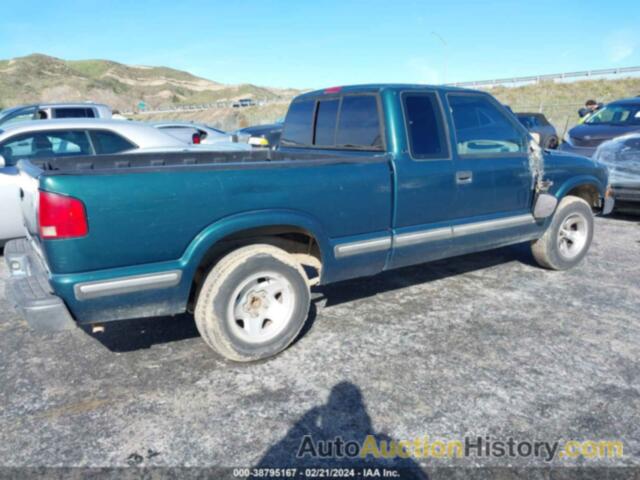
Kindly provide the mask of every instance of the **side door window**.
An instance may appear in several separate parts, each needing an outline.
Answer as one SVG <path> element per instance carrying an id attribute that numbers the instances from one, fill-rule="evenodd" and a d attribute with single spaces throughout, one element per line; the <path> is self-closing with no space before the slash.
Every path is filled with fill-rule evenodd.
<path id="1" fill-rule="evenodd" d="M 530 211 L 532 198 L 532 175 L 528 158 L 529 136 L 524 127 L 503 107 L 487 94 L 477 93 L 457 93 L 449 92 L 447 98 L 453 123 L 455 144 L 457 155 L 454 161 L 456 169 L 455 175 L 458 194 L 456 198 L 455 210 L 459 218 L 471 222 L 478 221 L 477 217 L 485 217 L 489 215 L 505 216 L 515 216 Z M 484 240 L 496 241 L 513 232 L 508 229 L 497 229 L 487 234 Z M 460 235 L 459 243 L 469 242 L 472 244 L 479 240 L 472 235 L 466 237 Z"/>
<path id="2" fill-rule="evenodd" d="M 106 131 L 91 131 L 90 133 L 92 142 L 95 150 L 96 155 L 104 155 L 115 154 L 135 149 L 138 147 L 128 140 L 112 132 Z"/>
<path id="3" fill-rule="evenodd" d="M 435 93 L 404 93 L 402 99 L 405 116 L 405 123 L 407 131 L 410 152 L 413 159 L 435 159 L 450 158 L 449 147 L 446 135 L 442 113 L 440 106 Z"/>
<path id="4" fill-rule="evenodd" d="M 85 131 L 74 130 L 74 131 L 57 132 L 45 133 L 43 139 L 40 135 L 35 138 L 36 145 L 40 142 L 44 146 L 43 153 L 37 152 L 37 155 L 46 156 L 44 153 L 49 147 L 49 142 L 51 145 L 51 151 L 54 156 L 59 157 L 64 156 L 87 155 L 91 155 L 92 151 L 91 146 Z"/>
<path id="5" fill-rule="evenodd" d="M 455 130 L 457 153 L 461 156 L 489 156 L 494 157 L 498 154 L 526 154 L 528 146 L 526 137 L 523 133 L 487 96 L 479 94 L 457 94 L 449 93 L 448 98 Z"/>

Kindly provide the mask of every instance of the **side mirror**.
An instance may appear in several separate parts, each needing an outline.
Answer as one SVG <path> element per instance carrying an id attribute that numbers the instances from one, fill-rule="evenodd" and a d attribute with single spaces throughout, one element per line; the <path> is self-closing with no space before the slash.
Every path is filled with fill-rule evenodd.
<path id="1" fill-rule="evenodd" d="M 558 203 L 558 199 L 553 195 L 546 193 L 541 193 L 537 198 L 534 208 L 533 215 L 535 219 L 544 219 L 550 217 L 554 212 Z"/>
<path id="2" fill-rule="evenodd" d="M 0 156 L 0 168 L 4 168 L 6 166 L 6 162 L 5 158 L 1 155 Z"/>
<path id="3" fill-rule="evenodd" d="M 535 132 L 531 132 L 530 134 L 534 141 L 539 145 L 541 144 L 541 136 L 539 133 Z"/>

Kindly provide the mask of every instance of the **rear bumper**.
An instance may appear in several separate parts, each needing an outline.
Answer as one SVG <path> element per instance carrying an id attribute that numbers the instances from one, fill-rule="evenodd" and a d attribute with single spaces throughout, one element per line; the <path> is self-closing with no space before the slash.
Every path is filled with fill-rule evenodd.
<path id="1" fill-rule="evenodd" d="M 69 312 L 64 302 L 58 297 L 54 295 L 50 285 L 47 272 L 41 259 L 27 239 L 11 240 L 6 244 L 4 252 L 5 260 L 9 268 L 10 277 L 7 283 L 7 298 L 13 302 L 32 328 L 39 331 L 54 331 L 67 330 L 75 327 L 76 323 Z"/>

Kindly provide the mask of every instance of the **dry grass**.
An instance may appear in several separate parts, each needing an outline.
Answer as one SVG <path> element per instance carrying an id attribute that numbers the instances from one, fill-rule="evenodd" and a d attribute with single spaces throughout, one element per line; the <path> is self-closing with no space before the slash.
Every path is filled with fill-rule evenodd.
<path id="1" fill-rule="evenodd" d="M 578 119 L 577 110 L 584 105 L 586 100 L 593 99 L 599 102 L 607 103 L 617 99 L 626 98 L 640 95 L 640 78 L 621 78 L 617 79 L 585 80 L 569 82 L 546 82 L 518 87 L 495 87 L 486 90 L 508 105 L 515 111 L 526 111 L 543 112 L 554 125 L 560 134 L 577 123 Z"/>
<path id="2" fill-rule="evenodd" d="M 288 103 L 280 103 L 242 108 L 225 108 L 186 112 L 177 112 L 142 115 L 133 115 L 131 118 L 135 120 L 144 121 L 177 120 L 190 121 L 208 124 L 226 131 L 232 131 L 236 129 L 254 125 L 272 123 L 285 115 L 288 108 Z"/>

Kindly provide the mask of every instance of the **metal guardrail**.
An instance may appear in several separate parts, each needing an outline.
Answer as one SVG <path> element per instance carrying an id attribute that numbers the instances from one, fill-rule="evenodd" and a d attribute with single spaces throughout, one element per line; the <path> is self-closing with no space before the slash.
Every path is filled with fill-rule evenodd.
<path id="1" fill-rule="evenodd" d="M 475 81 L 446 83 L 445 85 L 463 87 L 484 87 L 508 84 L 538 83 L 542 81 L 597 77 L 600 76 L 630 74 L 640 74 L 640 66 L 626 67 L 568 72 L 563 73 L 506 78 Z M 161 113 L 173 113 L 195 111 L 199 111 L 222 108 L 231 108 L 239 103 L 237 100 L 223 100 L 204 104 L 173 105 L 142 110 L 123 111 L 122 114 L 127 115 L 137 114 L 144 115 L 149 115 Z M 253 99 L 255 103 L 249 106 L 258 106 L 270 104 L 276 104 L 289 103 L 293 97 L 278 97 L 274 98 L 263 98 Z M 248 106 L 239 106 L 239 108 L 248 108 Z"/>
<path id="2" fill-rule="evenodd" d="M 507 84 L 516 84 L 533 82 L 538 83 L 542 81 L 553 80 L 571 79 L 585 77 L 591 77 L 611 75 L 616 75 L 634 73 L 640 73 L 640 66 L 635 67 L 626 67 L 606 69 L 578 71 L 553 74 L 518 77 L 507 78 L 476 81 L 447 83 L 446 85 L 462 87 L 470 87 L 493 86 Z"/>

